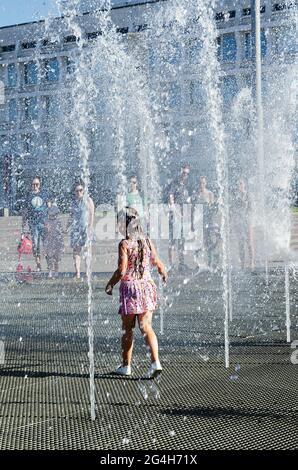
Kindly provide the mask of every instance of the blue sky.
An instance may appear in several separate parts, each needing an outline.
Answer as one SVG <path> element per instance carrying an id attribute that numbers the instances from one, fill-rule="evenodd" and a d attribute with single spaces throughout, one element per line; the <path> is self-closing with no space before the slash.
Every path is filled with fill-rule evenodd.
<path id="1" fill-rule="evenodd" d="M 42 19 L 50 13 L 56 16 L 59 14 L 57 9 L 55 0 L 0 0 L 0 27 L 15 24 L 39 20 Z M 111 0 L 113 4 L 116 5 L 123 2 L 123 0 Z M 127 3 L 135 3 L 135 0 L 124 0 Z"/>
<path id="2" fill-rule="evenodd" d="M 43 18 L 49 13 L 57 14 L 57 9 L 55 4 L 55 0 L 0 0 L 0 26 L 6 26 L 8 25 L 26 22 L 33 21 Z"/>

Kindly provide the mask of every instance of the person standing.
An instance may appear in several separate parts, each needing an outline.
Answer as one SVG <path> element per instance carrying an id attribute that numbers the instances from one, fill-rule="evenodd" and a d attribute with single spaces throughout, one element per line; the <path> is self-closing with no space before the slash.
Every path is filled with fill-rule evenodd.
<path id="1" fill-rule="evenodd" d="M 214 202 L 215 201 L 214 194 L 207 187 L 207 180 L 206 176 L 201 176 L 199 182 L 199 186 L 198 191 L 193 193 L 192 200 L 192 230 L 195 231 L 194 215 L 195 205 L 199 204 L 203 205 L 203 245 L 207 260 L 207 266 L 211 268 L 212 262 L 212 234 Z M 195 253 L 198 255 L 198 252 Z"/>
<path id="2" fill-rule="evenodd" d="M 168 203 L 169 195 L 172 194 L 174 199 L 175 203 L 180 206 L 181 214 L 183 214 L 183 204 L 189 204 L 191 199 L 190 198 L 189 179 L 190 169 L 189 165 L 186 163 L 182 165 L 180 175 L 172 181 L 169 185 L 166 190 L 166 203 Z M 186 269 L 185 262 L 185 235 L 182 228 L 180 237 L 178 239 L 178 251 L 179 263 L 178 270 L 182 271 Z"/>
<path id="3" fill-rule="evenodd" d="M 139 186 L 138 179 L 136 175 L 132 175 L 130 179 L 130 183 L 128 191 L 126 195 L 126 206 L 134 209 L 138 212 L 142 225 L 146 232 L 146 229 L 147 221 L 145 203 L 143 196 L 139 190 Z"/>
<path id="4" fill-rule="evenodd" d="M 85 193 L 85 185 L 82 180 L 74 185 L 74 199 L 71 207 L 70 216 L 66 228 L 66 232 L 70 231 L 70 243 L 73 250 L 73 255 L 75 271 L 75 277 L 77 280 L 81 278 L 81 260 L 83 252 L 87 245 L 87 242 L 91 242 L 93 238 L 94 210 L 94 205 L 93 201 L 89 195 Z"/>
<path id="5" fill-rule="evenodd" d="M 26 197 L 22 217 L 22 233 L 25 234 L 26 224 L 28 224 L 30 234 L 32 238 L 33 248 L 33 252 L 36 262 L 37 270 L 41 272 L 41 242 L 44 238 L 45 221 L 47 217 L 47 209 L 48 193 L 41 188 L 41 179 L 39 176 L 35 176 L 32 181 L 31 190 Z"/>
<path id="6" fill-rule="evenodd" d="M 254 270 L 255 266 L 255 256 L 253 232 L 251 218 L 251 201 L 249 196 L 244 178 L 240 178 L 238 181 L 236 191 L 232 201 L 232 205 L 233 209 L 232 214 L 233 227 L 238 241 L 239 253 L 241 268 L 245 269 L 245 248 L 247 245 L 249 261 L 251 270 Z"/>

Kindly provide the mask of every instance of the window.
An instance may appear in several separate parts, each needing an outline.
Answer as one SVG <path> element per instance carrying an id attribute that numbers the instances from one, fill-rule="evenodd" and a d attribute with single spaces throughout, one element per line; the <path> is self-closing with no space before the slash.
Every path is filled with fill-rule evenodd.
<path id="1" fill-rule="evenodd" d="M 217 14 L 216 12 L 215 19 L 217 21 L 224 21 L 225 17 L 225 16 L 224 12 L 218 12 Z"/>
<path id="2" fill-rule="evenodd" d="M 296 4 L 295 0 L 290 0 L 286 1 L 275 3 L 272 6 L 272 11 L 275 12 L 282 11 L 286 9 L 289 9 L 294 8 Z"/>
<path id="3" fill-rule="evenodd" d="M 177 108 L 181 106 L 181 87 L 176 83 L 173 83 L 169 84 L 169 104 L 170 108 Z"/>
<path id="4" fill-rule="evenodd" d="M 47 118 L 54 118 L 58 117 L 59 111 L 59 106 L 57 97 L 54 95 L 44 96 L 44 102 L 45 114 Z"/>
<path id="5" fill-rule="evenodd" d="M 37 120 L 38 116 L 38 110 L 37 101 L 37 97 L 29 97 L 24 99 L 24 112 L 25 120 L 30 121 Z"/>
<path id="6" fill-rule="evenodd" d="M 15 51 L 15 45 L 4 45 L 6 46 L 2 46 L 0 49 L 0 51 L 4 53 L 7 52 L 11 52 Z"/>
<path id="7" fill-rule="evenodd" d="M 287 27 L 283 27 L 277 28 L 272 30 L 272 34 L 274 51 L 277 54 L 294 54 L 298 52 L 298 46 L 296 26 L 293 24 L 291 25 L 287 25 Z"/>
<path id="8" fill-rule="evenodd" d="M 181 54 L 180 44 L 176 41 L 174 41 L 169 44 L 165 45 L 164 56 L 164 60 L 172 65 L 176 65 L 180 63 L 181 62 L 182 52 Z"/>
<path id="9" fill-rule="evenodd" d="M 267 53 L 267 39 L 266 32 L 263 30 L 261 30 L 261 53 L 262 57 L 265 57 Z"/>
<path id="10" fill-rule="evenodd" d="M 95 32 L 87 33 L 87 39 L 90 40 L 96 39 L 99 36 L 103 34 L 99 31 L 97 31 Z"/>
<path id="11" fill-rule="evenodd" d="M 31 41 L 33 42 L 28 42 L 22 43 L 22 49 L 29 49 L 36 48 L 36 43 L 37 45 L 36 41 Z"/>
<path id="12" fill-rule="evenodd" d="M 198 106 L 202 105 L 203 99 L 203 94 L 202 83 L 200 82 L 190 82 L 189 95 L 189 102 L 190 106 Z"/>
<path id="13" fill-rule="evenodd" d="M 45 39 L 42 42 L 42 47 L 49 47 L 53 46 L 52 47 L 57 45 L 58 43 L 58 41 L 57 40 Z"/>
<path id="14" fill-rule="evenodd" d="M 161 106 L 165 108 L 165 110 L 176 108 L 180 107 L 181 103 L 181 87 L 175 82 L 171 82 L 173 83 L 167 83 L 161 84 L 161 90 L 160 100 Z"/>
<path id="15" fill-rule="evenodd" d="M 38 78 L 38 71 L 36 62 L 32 61 L 27 63 L 24 66 L 24 81 L 26 85 L 33 85 L 37 84 Z"/>
<path id="16" fill-rule="evenodd" d="M 222 37 L 222 60 L 225 62 L 234 62 L 236 61 L 237 53 L 237 47 L 236 43 L 235 34 L 234 33 L 230 33 L 228 34 L 224 34 Z"/>
<path id="17" fill-rule="evenodd" d="M 17 120 L 18 113 L 17 104 L 17 100 L 15 99 L 10 99 L 8 103 L 8 118 L 9 122 L 16 122 Z"/>
<path id="18" fill-rule="evenodd" d="M 221 48 L 222 41 L 220 36 L 219 35 L 216 39 L 217 45 L 217 58 L 220 62 L 221 58 L 221 54 L 222 46 Z"/>
<path id="19" fill-rule="evenodd" d="M 17 71 L 16 64 L 12 63 L 10 64 L 8 64 L 7 71 L 7 81 L 8 87 L 15 87 L 17 84 Z"/>
<path id="20" fill-rule="evenodd" d="M 238 89 L 237 80 L 235 76 L 229 75 L 231 76 L 226 76 L 222 78 L 221 85 L 221 90 L 223 101 L 227 104 L 231 102 L 236 95 L 238 91 Z"/>
<path id="21" fill-rule="evenodd" d="M 244 58 L 247 60 L 251 60 L 252 58 L 252 36 L 250 32 L 248 32 L 244 34 Z"/>
<path id="22" fill-rule="evenodd" d="M 251 32 L 246 32 L 245 34 L 244 32 L 243 45 L 244 59 L 248 60 L 252 59 L 254 55 L 252 39 L 252 35 Z M 267 53 L 267 39 L 266 34 L 264 30 L 262 30 L 261 33 L 261 53 L 262 57 L 265 57 Z"/>
<path id="23" fill-rule="evenodd" d="M 251 9 L 249 6 L 248 8 L 244 8 L 242 11 L 242 15 L 243 17 L 250 16 L 251 16 Z M 260 12 L 261 14 L 265 13 L 266 9 L 266 6 L 264 5 L 260 7 Z"/>
<path id="24" fill-rule="evenodd" d="M 44 61 L 45 75 L 46 82 L 47 81 L 51 81 L 49 82 L 58 81 L 59 77 L 59 63 L 57 58 L 53 58 Z"/>
<path id="25" fill-rule="evenodd" d="M 66 36 L 64 39 L 64 43 L 76 43 L 76 42 L 78 38 L 74 35 L 68 35 L 70 36 Z"/>
<path id="26" fill-rule="evenodd" d="M 230 19 L 232 19 L 236 17 L 236 10 L 230 10 L 232 11 L 224 12 L 220 12 L 216 13 L 215 18 L 216 21 L 224 21 Z"/>
<path id="27" fill-rule="evenodd" d="M 117 33 L 124 34 L 128 33 L 129 29 L 128 27 L 120 27 L 122 28 L 117 28 L 116 31 Z"/>
<path id="28" fill-rule="evenodd" d="M 202 41 L 198 39 L 197 39 L 189 42 L 188 52 L 189 62 L 189 63 L 194 64 L 198 64 L 200 60 L 200 56 L 202 49 Z"/>
<path id="29" fill-rule="evenodd" d="M 51 153 L 53 151 L 54 143 L 54 136 L 51 134 L 47 132 L 41 134 L 41 143 L 40 150 L 45 152 L 47 154 Z"/>
<path id="30" fill-rule="evenodd" d="M 148 29 L 148 25 L 147 24 L 144 24 L 136 26 L 136 30 L 137 32 L 141 32 L 146 30 Z"/>
<path id="31" fill-rule="evenodd" d="M 242 11 L 242 16 L 247 17 L 245 16 L 250 16 L 251 14 L 251 8 L 244 8 Z"/>
<path id="32" fill-rule="evenodd" d="M 66 71 L 67 75 L 71 75 L 75 72 L 76 68 L 76 62 L 71 57 L 67 57 L 66 60 Z"/>

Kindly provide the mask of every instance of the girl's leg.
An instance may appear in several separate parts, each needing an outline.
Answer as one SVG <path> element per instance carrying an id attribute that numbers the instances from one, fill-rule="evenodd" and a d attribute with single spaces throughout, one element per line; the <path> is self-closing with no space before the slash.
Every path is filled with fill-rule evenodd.
<path id="1" fill-rule="evenodd" d="M 135 326 L 135 315 L 122 315 L 122 329 L 123 333 L 121 342 L 122 344 L 122 366 L 131 366 L 133 347 L 133 330 Z"/>
<path id="2" fill-rule="evenodd" d="M 73 250 L 73 255 L 74 263 L 76 278 L 79 279 L 80 277 L 81 259 L 81 247 L 74 247 Z"/>
<path id="3" fill-rule="evenodd" d="M 139 328 L 150 350 L 151 357 L 151 361 L 154 362 L 159 361 L 158 352 L 158 343 L 156 335 L 152 327 L 152 319 L 153 313 L 152 311 L 148 311 L 143 314 L 139 315 L 138 316 Z"/>

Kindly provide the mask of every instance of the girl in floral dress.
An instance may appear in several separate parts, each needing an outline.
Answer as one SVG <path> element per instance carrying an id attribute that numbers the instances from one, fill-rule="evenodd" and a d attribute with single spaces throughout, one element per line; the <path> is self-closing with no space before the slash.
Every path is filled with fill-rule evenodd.
<path id="1" fill-rule="evenodd" d="M 167 280 L 167 275 L 164 265 L 159 259 L 155 248 L 152 242 L 149 238 L 145 238 L 138 213 L 134 208 L 126 208 L 120 212 L 118 218 L 119 230 L 126 237 L 119 244 L 118 267 L 109 281 L 105 290 L 108 295 L 112 295 L 113 288 L 120 280 L 120 304 L 119 313 L 122 317 L 122 331 L 124 332 L 122 338 L 122 365 L 116 369 L 116 374 L 130 376 L 131 374 L 131 365 L 133 346 L 133 330 L 137 319 L 140 330 L 149 348 L 151 355 L 151 365 L 146 377 L 153 378 L 159 375 L 162 370 L 158 354 L 158 344 L 157 339 L 152 327 L 152 320 L 153 312 L 157 307 L 157 293 L 156 286 L 151 276 L 150 270 L 152 266 L 156 266 L 164 282 Z"/>

